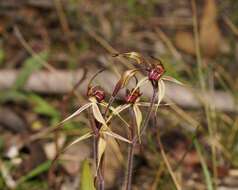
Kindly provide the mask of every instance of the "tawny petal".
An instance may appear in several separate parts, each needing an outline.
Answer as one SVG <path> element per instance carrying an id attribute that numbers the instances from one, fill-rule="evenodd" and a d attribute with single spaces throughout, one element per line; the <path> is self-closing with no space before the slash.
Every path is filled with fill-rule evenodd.
<path id="1" fill-rule="evenodd" d="M 149 107 L 151 104 L 148 102 L 138 102 L 137 104 L 138 106 Z M 173 105 L 175 104 L 167 103 L 161 104 L 161 103 L 158 105 L 159 104 L 154 104 L 155 108 L 157 106 L 167 106 Z"/>
<path id="2" fill-rule="evenodd" d="M 118 82 L 117 83 L 113 91 L 112 96 L 115 97 L 119 91 L 121 89 L 125 87 L 130 79 L 138 72 L 138 69 L 131 69 L 126 71 L 125 71 Z"/>
<path id="3" fill-rule="evenodd" d="M 138 135 L 139 139 L 139 142 L 141 142 L 140 135 L 141 127 L 142 119 L 142 115 L 141 111 L 138 106 L 139 105 L 135 104 L 133 106 L 133 110 L 136 118 L 137 130 Z"/>
<path id="4" fill-rule="evenodd" d="M 72 114 L 62 121 L 59 123 L 62 124 L 66 122 L 74 117 L 78 115 L 83 111 L 88 108 L 92 105 L 92 103 L 89 103 L 85 104 L 85 105 L 81 107 L 76 111 Z"/>
<path id="5" fill-rule="evenodd" d="M 110 108 L 112 111 L 112 113 L 109 117 L 107 121 L 107 122 L 111 120 L 114 115 L 118 115 L 116 116 L 121 117 L 120 115 L 120 111 L 121 112 L 130 107 L 130 104 L 124 104 L 126 105 L 121 105 L 115 108 L 111 107 Z"/>
<path id="6" fill-rule="evenodd" d="M 129 52 L 127 53 L 121 54 L 127 58 L 134 59 L 138 64 L 142 64 L 144 61 L 143 57 L 141 56 L 142 55 L 137 52 Z"/>
<path id="7" fill-rule="evenodd" d="M 61 152 L 62 153 L 66 151 L 72 146 L 76 144 L 81 141 L 85 140 L 91 137 L 92 135 L 92 133 L 90 132 L 87 133 L 77 138 L 65 147 Z"/>
<path id="8" fill-rule="evenodd" d="M 104 125 L 107 125 L 104 119 L 98 106 L 97 103 L 92 103 L 92 107 L 93 113 L 94 116 L 97 121 Z"/>
<path id="9" fill-rule="evenodd" d="M 159 105 L 164 97 L 165 95 L 165 85 L 163 81 L 164 80 L 159 80 L 158 83 L 158 100 L 157 104 L 156 111 L 157 112 Z"/>
<path id="10" fill-rule="evenodd" d="M 107 123 L 112 119 L 115 114 L 118 118 L 119 117 L 120 120 L 125 123 L 126 126 L 129 127 L 129 125 L 127 121 L 120 115 L 120 111 L 121 112 L 131 106 L 128 104 L 126 104 L 122 106 L 117 106 L 119 107 L 115 108 L 111 106 L 110 105 L 110 110 L 112 110 L 112 112 L 107 119 L 106 122 Z M 100 103 L 100 105 L 106 107 L 109 105 L 105 102 Z"/>
<path id="11" fill-rule="evenodd" d="M 172 77 L 168 76 L 164 76 L 163 75 L 162 80 L 166 80 L 167 81 L 176 83 L 180 85 L 185 85 L 183 83 Z"/>
<path id="12" fill-rule="evenodd" d="M 132 142 L 127 139 L 111 131 L 107 130 L 103 130 L 102 133 L 106 135 L 110 136 L 116 139 L 129 143 L 130 143 Z"/>
<path id="13" fill-rule="evenodd" d="M 104 154 L 106 147 L 107 144 L 105 139 L 102 137 L 100 137 L 98 143 L 98 157 L 97 170 L 98 170 L 101 160 L 103 154 Z"/>
<path id="14" fill-rule="evenodd" d="M 117 158 L 120 163 L 122 164 L 123 162 L 123 155 L 119 146 L 118 142 L 113 138 L 108 138 L 108 148 L 109 146 Z"/>

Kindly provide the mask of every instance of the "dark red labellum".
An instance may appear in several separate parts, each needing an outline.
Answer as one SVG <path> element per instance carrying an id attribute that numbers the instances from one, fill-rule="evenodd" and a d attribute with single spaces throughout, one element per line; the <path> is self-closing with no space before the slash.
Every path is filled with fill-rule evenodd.
<path id="1" fill-rule="evenodd" d="M 102 102 L 105 98 L 105 92 L 101 90 L 96 90 L 94 93 L 94 95 L 98 102 Z"/>
<path id="2" fill-rule="evenodd" d="M 94 86 L 96 87 L 91 87 L 88 89 L 87 96 L 90 97 L 95 97 L 98 102 L 102 102 L 105 98 L 105 94 L 104 90 L 100 87 L 98 86 Z"/>
<path id="3" fill-rule="evenodd" d="M 125 97 L 125 101 L 128 103 L 135 103 L 138 98 L 143 94 L 138 90 L 134 91 L 134 90 L 133 88 L 130 92 L 128 89 Z"/>
<path id="4" fill-rule="evenodd" d="M 157 65 L 156 67 L 150 70 L 148 78 L 150 79 L 148 80 L 154 81 L 158 81 L 164 73 L 165 71 L 162 65 Z"/>

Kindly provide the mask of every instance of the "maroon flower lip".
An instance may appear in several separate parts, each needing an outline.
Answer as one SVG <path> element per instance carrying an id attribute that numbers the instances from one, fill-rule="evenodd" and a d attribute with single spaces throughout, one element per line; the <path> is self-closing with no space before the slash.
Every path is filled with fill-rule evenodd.
<path id="1" fill-rule="evenodd" d="M 127 90 L 125 98 L 125 101 L 128 103 L 135 103 L 137 100 L 142 94 L 139 90 L 135 90 L 135 92 L 133 88 L 131 91 Z"/>
<path id="2" fill-rule="evenodd" d="M 165 71 L 164 67 L 161 65 L 157 65 L 156 67 L 151 69 L 149 72 L 148 76 L 149 80 L 153 81 L 157 81 L 161 78 Z"/>
<path id="3" fill-rule="evenodd" d="M 90 97 L 95 97 L 98 102 L 103 102 L 101 101 L 105 100 L 105 93 L 103 89 L 101 87 L 97 86 L 96 87 L 92 87 L 88 89 L 87 96 Z"/>
<path id="4" fill-rule="evenodd" d="M 94 93 L 94 95 L 96 98 L 98 102 L 102 102 L 105 98 L 105 92 L 101 90 L 96 90 Z"/>

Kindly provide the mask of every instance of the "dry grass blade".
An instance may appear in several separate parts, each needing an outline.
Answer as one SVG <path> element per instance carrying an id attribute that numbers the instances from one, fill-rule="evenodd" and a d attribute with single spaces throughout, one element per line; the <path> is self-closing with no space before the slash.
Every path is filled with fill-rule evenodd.
<path id="1" fill-rule="evenodd" d="M 47 69 L 51 72 L 56 72 L 55 68 L 53 67 L 45 61 L 41 59 L 41 58 L 30 46 L 26 41 L 22 35 L 22 34 L 17 26 L 14 26 L 14 32 L 16 36 L 22 45 L 26 50 L 26 51 L 38 60 L 39 62 L 40 63 Z"/>
<path id="2" fill-rule="evenodd" d="M 169 174 L 170 174 L 173 181 L 175 185 L 177 190 L 182 190 L 182 188 L 178 182 L 178 181 L 173 171 L 168 159 L 164 150 L 164 148 L 159 135 L 158 136 L 158 141 L 160 148 L 162 157 L 169 172 Z"/>
<path id="3" fill-rule="evenodd" d="M 137 127 L 137 131 L 139 139 L 139 142 L 141 142 L 140 133 L 141 129 L 142 117 L 142 113 L 140 109 L 137 104 L 134 104 L 133 106 L 133 110 L 135 115 Z"/>

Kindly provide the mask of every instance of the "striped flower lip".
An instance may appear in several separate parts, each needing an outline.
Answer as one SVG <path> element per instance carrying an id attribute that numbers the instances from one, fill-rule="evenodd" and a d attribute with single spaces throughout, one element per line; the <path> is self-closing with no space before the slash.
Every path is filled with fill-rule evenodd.
<path id="1" fill-rule="evenodd" d="M 125 100 L 127 103 L 131 103 L 132 104 L 136 102 L 142 94 L 143 93 L 140 93 L 139 89 L 135 90 L 133 88 L 130 92 L 130 90 L 127 90 Z"/>
<path id="2" fill-rule="evenodd" d="M 92 87 L 88 89 L 87 96 L 90 97 L 95 97 L 97 101 L 97 102 L 101 102 L 105 100 L 105 91 L 99 86 L 94 86 L 96 87 Z"/>
<path id="3" fill-rule="evenodd" d="M 156 67 L 151 69 L 149 72 L 148 76 L 149 80 L 154 81 L 158 81 L 162 76 L 165 72 L 165 70 L 163 66 L 161 65 L 156 65 Z"/>

